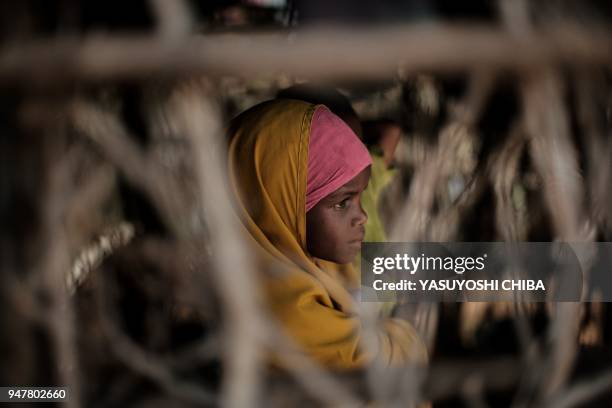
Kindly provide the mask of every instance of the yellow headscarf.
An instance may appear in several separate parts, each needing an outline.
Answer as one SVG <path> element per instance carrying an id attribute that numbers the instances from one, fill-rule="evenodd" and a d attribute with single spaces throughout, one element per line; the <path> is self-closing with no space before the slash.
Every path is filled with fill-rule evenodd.
<path id="1" fill-rule="evenodd" d="M 273 314 L 307 354 L 329 367 L 344 369 L 359 367 L 371 359 L 372 355 L 361 347 L 361 325 L 357 313 L 357 304 L 348 291 L 359 287 L 359 279 L 351 265 L 341 265 L 319 260 L 308 254 L 306 242 L 306 213 L 305 209 L 310 123 L 317 106 L 294 100 L 276 100 L 263 103 L 243 113 L 233 121 L 231 126 L 228 165 L 233 190 L 242 222 L 255 242 L 260 267 L 266 272 L 262 274 L 265 296 Z M 380 333 L 379 352 L 387 362 L 421 361 L 425 360 L 425 351 L 412 327 L 404 321 L 387 318 Z M 270 273 L 281 265 L 282 273 Z"/>

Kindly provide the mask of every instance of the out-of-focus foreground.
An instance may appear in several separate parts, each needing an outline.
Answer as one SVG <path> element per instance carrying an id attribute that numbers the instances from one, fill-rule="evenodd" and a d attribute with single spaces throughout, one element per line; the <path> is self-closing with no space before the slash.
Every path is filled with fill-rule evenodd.
<path id="1" fill-rule="evenodd" d="M 224 128 L 232 116 L 298 82 L 309 81 L 341 88 L 363 119 L 387 118 L 401 124 L 403 134 L 396 160 L 400 171 L 383 198 L 381 211 L 392 241 L 612 241 L 612 7 L 604 1 L 520 0 L 476 1 L 339 2 L 334 6 L 322 1 L 51 1 L 28 1 L 0 3 L 0 195 L 1 385 L 70 385 L 70 406 L 227 406 L 362 405 L 374 400 L 381 406 L 433 401 L 434 406 L 608 406 L 612 396 L 612 323 L 606 303 L 509 304 L 414 304 L 407 316 L 424 336 L 432 356 L 428 370 L 405 367 L 385 369 L 376 364 L 360 373 L 330 373 L 303 357 L 260 304 L 250 258 L 228 202 Z M 266 357 L 271 349 L 285 357 L 287 370 L 267 370 Z M 591 259 L 579 259 L 586 272 Z"/>

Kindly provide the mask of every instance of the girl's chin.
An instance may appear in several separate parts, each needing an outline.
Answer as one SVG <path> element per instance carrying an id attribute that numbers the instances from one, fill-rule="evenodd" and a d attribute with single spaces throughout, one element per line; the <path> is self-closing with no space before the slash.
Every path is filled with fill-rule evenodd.
<path id="1" fill-rule="evenodd" d="M 347 264 L 354 262 L 357 257 L 358 256 L 361 249 L 361 244 L 360 242 L 358 246 L 352 244 L 351 243 L 349 248 L 347 248 L 346 254 L 347 255 L 340 258 L 342 258 L 342 262 L 338 262 L 338 263 Z"/>

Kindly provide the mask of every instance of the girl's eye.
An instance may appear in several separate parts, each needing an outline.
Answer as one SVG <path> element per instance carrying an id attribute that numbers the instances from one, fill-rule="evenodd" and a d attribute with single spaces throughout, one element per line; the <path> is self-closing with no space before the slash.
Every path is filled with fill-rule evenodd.
<path id="1" fill-rule="evenodd" d="M 338 203 L 334 204 L 334 208 L 340 210 L 345 209 L 348 207 L 349 203 L 349 199 L 348 198 Z"/>

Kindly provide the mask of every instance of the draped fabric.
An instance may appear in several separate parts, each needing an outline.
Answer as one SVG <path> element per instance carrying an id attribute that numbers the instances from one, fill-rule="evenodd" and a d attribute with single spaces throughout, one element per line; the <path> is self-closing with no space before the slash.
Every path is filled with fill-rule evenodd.
<path id="1" fill-rule="evenodd" d="M 311 123 L 307 177 L 306 204 L 306 212 L 316 205 L 319 201 L 335 191 L 351 180 L 365 168 L 373 163 L 367 149 L 345 122 L 322 105 L 315 110 Z"/>

